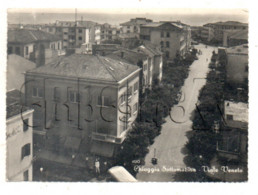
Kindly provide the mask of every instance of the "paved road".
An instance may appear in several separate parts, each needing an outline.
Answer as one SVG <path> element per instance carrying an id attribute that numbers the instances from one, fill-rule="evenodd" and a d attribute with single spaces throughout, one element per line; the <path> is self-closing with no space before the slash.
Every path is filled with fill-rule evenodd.
<path id="1" fill-rule="evenodd" d="M 180 102 L 172 108 L 171 114 L 173 121 L 168 116 L 166 119 L 166 123 L 163 124 L 161 133 L 155 140 L 154 144 L 149 148 L 150 152 L 146 156 L 145 160 L 145 164 L 137 175 L 137 179 L 141 181 L 173 181 L 173 175 L 176 173 L 170 170 L 180 168 L 185 168 L 186 166 L 183 161 L 185 155 L 181 152 L 187 140 L 186 134 L 191 128 L 192 122 L 190 118 L 192 112 L 195 108 L 195 103 L 197 102 L 198 98 L 199 91 L 203 86 L 206 82 L 205 78 L 208 71 L 208 65 L 212 55 L 212 51 L 217 48 L 208 46 L 206 49 L 204 45 L 198 45 L 194 48 L 201 49 L 203 55 L 199 55 L 197 60 L 190 66 L 190 70 L 188 78 L 186 79 L 183 87 L 182 88 L 182 96 Z M 158 160 L 158 164 L 154 166 L 151 162 L 151 159 L 154 155 L 154 150 L 156 150 L 156 156 Z M 153 172 L 149 172 L 151 167 Z M 183 107 L 185 111 L 184 115 Z"/>

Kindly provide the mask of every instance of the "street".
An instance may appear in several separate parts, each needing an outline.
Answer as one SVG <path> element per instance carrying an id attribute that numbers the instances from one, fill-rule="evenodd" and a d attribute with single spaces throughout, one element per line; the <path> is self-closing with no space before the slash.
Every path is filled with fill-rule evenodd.
<path id="1" fill-rule="evenodd" d="M 191 130 L 192 126 L 191 115 L 195 108 L 195 105 L 197 102 L 200 89 L 205 85 L 206 81 L 205 77 L 209 70 L 208 66 L 212 55 L 212 51 L 213 51 L 217 48 L 209 46 L 206 49 L 204 45 L 200 44 L 195 46 L 196 49 L 202 51 L 202 54 L 197 56 L 199 59 L 193 62 L 194 63 L 190 66 L 189 75 L 187 79 L 186 79 L 182 88 L 182 95 L 179 103 L 172 108 L 170 116 L 166 117 L 165 122 L 162 126 L 161 134 L 155 139 L 154 144 L 150 146 L 149 151 L 145 158 L 145 165 L 142 167 L 147 168 L 141 170 L 137 175 L 137 179 L 140 181 L 160 181 L 165 182 L 170 181 L 174 181 L 173 177 L 176 173 L 170 169 L 186 168 L 184 161 L 184 151 L 182 151 L 187 140 L 186 133 Z M 151 164 L 151 159 L 155 156 L 158 160 L 156 165 Z M 147 171 L 149 169 L 158 170 L 153 172 Z"/>

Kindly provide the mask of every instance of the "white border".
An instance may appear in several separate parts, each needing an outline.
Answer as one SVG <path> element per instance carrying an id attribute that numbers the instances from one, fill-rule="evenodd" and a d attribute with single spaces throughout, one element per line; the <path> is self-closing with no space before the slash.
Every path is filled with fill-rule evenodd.
<path id="1" fill-rule="evenodd" d="M 29 194 L 33 193 L 40 194 L 66 194 L 71 193 L 76 195 L 93 193 L 94 194 L 182 194 L 200 195 L 201 194 L 249 194 L 257 194 L 258 176 L 258 157 L 257 114 L 258 109 L 257 86 L 255 85 L 257 80 L 257 66 L 258 44 L 257 39 L 258 33 L 257 18 L 258 18 L 255 1 L 241 0 L 187 0 L 182 1 L 168 0 L 143 0 L 139 1 L 133 0 L 122 1 L 114 0 L 97 0 L 91 1 L 81 0 L 61 1 L 45 0 L 41 1 L 29 0 L 10 0 L 1 2 L 0 17 L 1 26 L 0 31 L 0 54 L 1 62 L 0 66 L 1 72 L 0 79 L 1 99 L 0 103 L 1 113 L 1 123 L 2 127 L 0 133 L 0 169 L 1 193 L 6 194 Z M 249 15 L 250 29 L 249 45 L 250 51 L 250 66 L 249 70 L 250 76 L 250 102 L 249 106 L 250 110 L 249 116 L 250 120 L 249 133 L 249 182 L 240 184 L 230 183 L 225 184 L 223 183 L 146 183 L 126 184 L 122 183 L 117 184 L 103 183 L 104 184 L 94 183 L 5 183 L 5 145 L 4 147 L 5 139 L 5 80 L 6 48 L 6 8 L 29 8 L 31 7 L 38 8 L 42 7 L 47 8 L 76 8 L 86 7 L 89 8 L 134 8 L 131 10 L 140 10 L 144 8 L 166 8 L 170 7 L 191 8 L 248 8 L 250 13 Z"/>

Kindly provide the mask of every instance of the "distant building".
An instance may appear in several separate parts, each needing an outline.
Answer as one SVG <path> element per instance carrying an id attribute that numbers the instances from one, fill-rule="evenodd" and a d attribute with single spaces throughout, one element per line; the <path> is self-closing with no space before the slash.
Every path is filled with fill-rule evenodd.
<path id="1" fill-rule="evenodd" d="M 248 30 L 243 30 L 239 31 L 231 33 L 224 33 L 223 42 L 223 46 L 225 47 L 229 47 L 245 44 L 249 43 L 248 42 Z"/>
<path id="2" fill-rule="evenodd" d="M 31 106 L 35 108 L 34 118 L 35 132 L 38 136 L 37 140 L 43 140 L 45 149 L 59 154 L 66 155 L 91 152 L 91 153 L 107 157 L 114 157 L 117 148 L 124 140 L 129 129 L 137 116 L 138 110 L 139 86 L 139 74 L 140 68 L 136 66 L 120 61 L 100 56 L 76 54 L 70 56 L 61 58 L 44 66 L 26 72 L 26 88 L 25 97 L 26 105 Z M 37 101 L 37 105 L 32 105 Z"/>
<path id="3" fill-rule="evenodd" d="M 214 39 L 221 43 L 222 45 L 223 41 L 224 33 L 233 33 L 239 31 L 247 30 L 248 29 L 248 25 L 247 23 L 243 23 L 235 21 L 226 21 L 228 22 L 223 22 L 209 23 L 202 26 L 207 27 L 211 27 L 214 31 Z"/>
<path id="4" fill-rule="evenodd" d="M 153 62 L 151 58 L 146 54 L 141 52 L 129 50 L 129 49 L 122 48 L 112 53 L 107 55 L 107 57 L 118 60 L 133 64 L 139 66 L 141 69 L 139 83 L 141 93 L 145 93 L 146 88 L 147 89 L 151 89 L 152 88 L 153 76 Z"/>
<path id="5" fill-rule="evenodd" d="M 26 107 L 21 104 L 23 94 L 22 94 L 17 90 L 14 90 L 7 92 L 6 115 L 6 176 L 8 181 L 32 181 L 33 175 L 32 161 L 33 159 L 33 142 L 32 135 L 33 113 L 33 109 Z"/>
<path id="6" fill-rule="evenodd" d="M 190 49 L 191 43 L 191 32 L 190 27 L 179 22 L 152 22 L 154 23 L 149 23 L 141 26 L 140 37 L 144 42 L 149 42 L 159 47 L 164 54 L 165 59 L 171 61 L 173 61 L 177 55 L 184 56 L 186 52 Z"/>
<path id="7" fill-rule="evenodd" d="M 8 30 L 8 54 L 15 54 L 23 57 L 29 60 L 34 62 L 39 66 L 43 65 L 46 63 L 50 62 L 53 58 L 58 57 L 58 56 L 62 50 L 62 40 L 58 37 L 49 33 L 48 33 L 38 30 L 19 29 L 15 29 L 13 30 Z"/>
<path id="8" fill-rule="evenodd" d="M 201 27 L 200 30 L 200 37 L 201 39 L 209 42 L 210 41 L 213 39 L 214 39 L 214 29 L 210 27 Z"/>
<path id="9" fill-rule="evenodd" d="M 248 85 L 248 47 L 249 46 L 246 44 L 241 45 L 232 47 L 226 49 L 226 56 L 227 60 L 226 69 L 226 79 L 229 84 L 236 86 L 243 87 Z"/>
<path id="10" fill-rule="evenodd" d="M 24 93 L 25 90 L 23 86 L 25 81 L 25 72 L 32 69 L 36 68 L 36 64 L 22 57 L 15 54 L 9 54 L 7 60 L 7 91 L 9 91 L 13 89 L 17 89 Z"/>
<path id="11" fill-rule="evenodd" d="M 94 43 L 95 39 L 95 27 L 97 23 L 90 21 L 83 21 L 77 20 L 79 21 L 56 21 L 56 22 L 52 24 L 48 24 L 43 26 L 42 29 L 43 30 L 49 33 L 54 34 L 58 36 L 62 39 L 64 48 L 77 48 L 84 44 Z"/>
<path id="12" fill-rule="evenodd" d="M 139 38 L 140 36 L 140 28 L 141 26 L 152 22 L 152 20 L 144 18 L 134 18 L 136 19 L 131 19 L 130 21 L 123 23 L 120 24 L 121 27 L 122 25 L 120 36 L 120 38 L 124 39 L 129 38 Z"/>

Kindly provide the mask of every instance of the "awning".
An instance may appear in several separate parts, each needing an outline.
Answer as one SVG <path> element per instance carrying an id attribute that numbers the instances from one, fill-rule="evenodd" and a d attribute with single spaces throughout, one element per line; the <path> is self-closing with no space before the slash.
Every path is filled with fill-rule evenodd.
<path id="1" fill-rule="evenodd" d="M 95 154 L 98 155 L 106 157 L 112 157 L 114 153 L 114 151 L 115 145 L 110 143 L 101 142 L 97 141 L 94 141 L 92 144 L 90 152 Z"/>

